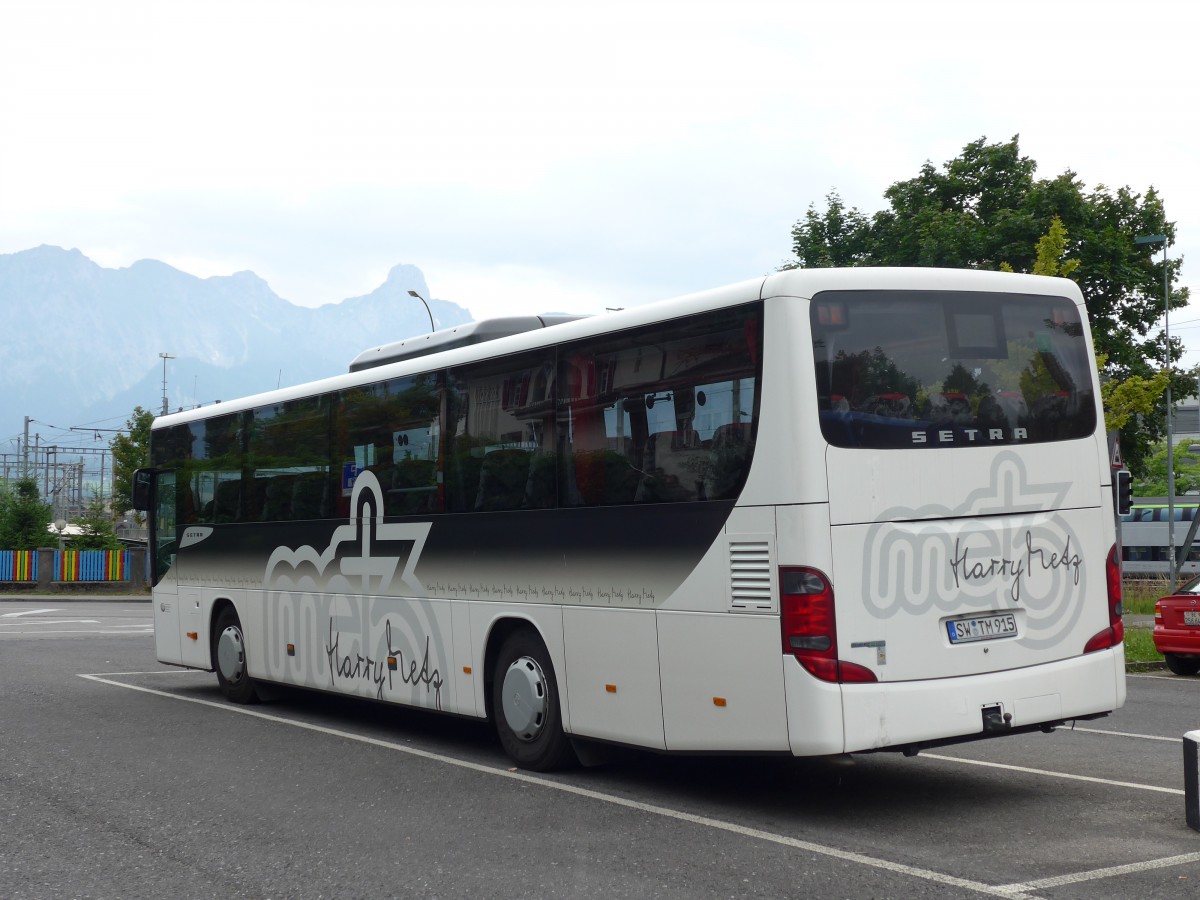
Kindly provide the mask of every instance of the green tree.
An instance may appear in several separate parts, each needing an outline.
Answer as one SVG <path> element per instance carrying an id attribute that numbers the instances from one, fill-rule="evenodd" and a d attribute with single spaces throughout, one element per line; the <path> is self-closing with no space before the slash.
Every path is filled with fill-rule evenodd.
<path id="1" fill-rule="evenodd" d="M 1117 385 L 1134 376 L 1150 381 L 1168 362 L 1161 331 L 1151 331 L 1163 315 L 1164 262 L 1154 257 L 1155 245 L 1136 245 L 1134 236 L 1162 233 L 1173 244 L 1176 225 L 1166 220 L 1162 200 L 1152 187 L 1143 196 L 1126 187 L 1113 190 L 1101 184 L 1089 192 L 1071 170 L 1051 179 L 1037 179 L 1035 161 L 1020 154 L 1018 136 L 1008 141 L 988 145 L 984 137 L 967 145 L 959 156 L 939 168 L 927 161 L 915 178 L 893 184 L 884 194 L 888 207 L 870 216 L 853 207 L 848 209 L 835 191 L 827 197 L 824 213 L 812 205 L 792 229 L 794 260 L 784 267 L 839 265 L 929 266 L 1034 271 L 1047 266 L 1078 282 L 1086 299 L 1096 350 L 1105 357 L 1103 376 Z M 1149 414 L 1129 418 L 1120 430 L 1124 459 L 1135 473 L 1143 472 L 1150 449 L 1165 433 L 1165 399 L 1159 396 Z M 1173 308 L 1187 305 L 1187 288 L 1171 290 L 1169 304 Z M 1189 386 L 1183 373 L 1172 373 L 1172 386 L 1183 396 Z M 1168 282 L 1178 279 L 1181 258 L 1166 261 Z M 1171 360 L 1183 353 L 1179 342 L 1172 341 Z"/>
<path id="2" fill-rule="evenodd" d="M 1168 370 L 1160 369 L 1151 377 L 1132 374 L 1120 380 L 1106 376 L 1107 356 L 1102 352 L 1097 354 L 1097 364 L 1101 374 L 1101 389 L 1106 429 L 1119 431 L 1132 421 L 1136 423 L 1137 417 L 1153 415 L 1156 404 L 1162 400 L 1168 380 Z M 1060 217 L 1053 215 L 1048 232 L 1037 242 L 1033 274 L 1054 277 L 1069 277 L 1081 264 L 1078 258 L 1067 258 L 1067 230 Z M 1004 262 L 1000 268 L 1011 271 L 1011 266 Z"/>
<path id="3" fill-rule="evenodd" d="M 1121 380 L 1106 377 L 1102 379 L 1101 388 L 1106 428 L 1110 430 L 1122 430 L 1131 424 L 1135 427 L 1140 417 L 1153 415 L 1157 404 L 1164 401 L 1164 394 L 1168 380 L 1167 370 L 1160 370 L 1148 378 L 1138 375 L 1131 375 Z M 1107 362 L 1104 354 L 1097 354 L 1097 364 L 1103 375 Z"/>
<path id="4" fill-rule="evenodd" d="M 36 481 L 31 478 L 24 478 L 0 491 L 0 549 L 13 550 L 28 550 L 54 545 L 48 530 L 52 514 L 51 505 L 41 502 Z"/>
<path id="5" fill-rule="evenodd" d="M 84 533 L 67 538 L 71 550 L 110 550 L 121 549 L 122 545 L 115 533 L 112 519 L 100 500 L 96 498 L 76 521 Z"/>
<path id="6" fill-rule="evenodd" d="M 1148 458 L 1144 474 L 1133 481 L 1133 495 L 1141 497 L 1162 497 L 1168 494 L 1166 441 L 1156 446 Z M 1173 456 L 1175 475 L 1175 489 L 1177 495 L 1200 491 L 1200 456 L 1191 452 L 1192 441 L 1186 440 L 1175 444 Z"/>
<path id="7" fill-rule="evenodd" d="M 154 420 L 154 414 L 137 406 L 125 424 L 126 432 L 118 433 L 109 444 L 113 455 L 113 488 L 111 509 L 121 513 L 132 508 L 132 488 L 134 472 L 139 468 L 146 467 L 150 464 L 149 450 L 151 426 Z"/>

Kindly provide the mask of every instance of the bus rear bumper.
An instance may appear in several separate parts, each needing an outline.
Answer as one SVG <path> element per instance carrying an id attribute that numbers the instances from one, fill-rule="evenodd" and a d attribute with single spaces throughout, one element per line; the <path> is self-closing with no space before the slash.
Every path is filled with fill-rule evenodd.
<path id="1" fill-rule="evenodd" d="M 1122 706 L 1125 698 L 1123 646 L 1028 668 L 950 679 L 898 684 L 844 685 L 844 704 L 846 752 L 907 746 L 950 738 L 995 736 L 1007 728 L 1022 729 L 1110 712 Z M 987 727 L 984 719 L 998 715 L 1002 728 Z"/>
<path id="2" fill-rule="evenodd" d="M 787 666 L 788 713 L 792 752 L 797 755 L 848 753 L 890 749 L 903 750 L 986 737 L 1105 714 L 1123 706 L 1125 696 L 1123 645 L 1114 648 L 1033 667 L 970 676 L 911 682 L 814 686 L 814 680 L 798 666 Z M 833 712 L 833 691 L 840 691 L 842 733 L 821 727 L 810 717 L 817 709 L 828 715 Z"/>

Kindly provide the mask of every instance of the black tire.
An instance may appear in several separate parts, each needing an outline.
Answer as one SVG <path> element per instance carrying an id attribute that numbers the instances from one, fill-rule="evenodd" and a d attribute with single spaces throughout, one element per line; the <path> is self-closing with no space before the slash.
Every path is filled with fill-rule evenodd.
<path id="1" fill-rule="evenodd" d="M 226 606 L 217 617 L 212 634 L 212 662 L 222 694 L 231 701 L 244 704 L 257 702 L 258 698 L 254 682 L 248 675 L 244 636 L 236 610 L 231 606 Z"/>
<path id="2" fill-rule="evenodd" d="M 496 729 L 505 752 L 520 768 L 544 772 L 572 764 L 575 758 L 569 739 L 562 727 L 561 704 L 554 670 L 547 650 L 538 635 L 530 629 L 523 628 L 505 638 L 495 662 L 492 685 L 492 713 Z"/>
<path id="3" fill-rule="evenodd" d="M 1166 664 L 1168 669 L 1175 674 L 1181 676 L 1192 676 L 1200 672 L 1200 656 L 1184 656 L 1168 653 L 1164 655 Z"/>

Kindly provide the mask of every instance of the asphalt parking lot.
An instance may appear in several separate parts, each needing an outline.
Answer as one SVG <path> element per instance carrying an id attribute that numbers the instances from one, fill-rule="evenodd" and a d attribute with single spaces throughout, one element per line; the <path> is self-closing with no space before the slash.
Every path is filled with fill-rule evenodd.
<path id="1" fill-rule="evenodd" d="M 160 666 L 154 660 L 149 604 L 23 602 L 0 604 L 1 824 L 5 830 L 0 875 L 6 897 L 321 897 L 394 896 L 551 897 L 1193 897 L 1200 894 L 1200 835 L 1184 824 L 1181 736 L 1200 727 L 1200 681 L 1155 672 L 1130 676 L 1128 705 L 1113 716 L 1059 731 L 955 746 L 909 759 L 887 753 L 832 760 L 661 757 L 647 754 L 613 765 L 537 777 L 511 768 L 486 724 L 289 691 L 272 704 L 236 708 L 219 697 L 213 676 Z"/>

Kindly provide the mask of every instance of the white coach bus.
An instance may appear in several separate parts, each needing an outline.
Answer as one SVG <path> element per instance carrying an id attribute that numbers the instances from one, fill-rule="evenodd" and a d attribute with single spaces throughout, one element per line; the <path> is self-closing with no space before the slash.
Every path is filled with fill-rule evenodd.
<path id="1" fill-rule="evenodd" d="M 383 346 L 360 355 L 346 375 L 157 419 L 152 432 L 152 467 L 138 474 L 136 493 L 150 515 L 157 656 L 161 662 L 214 671 L 231 701 L 250 702 L 263 684 L 281 683 L 493 720 L 507 754 L 521 767 L 548 770 L 605 743 L 669 752 L 822 755 L 920 748 L 1041 729 L 1107 714 L 1124 703 L 1123 633 L 1108 459 L 1091 339 L 1080 291 L 1072 281 L 994 272 L 860 268 L 788 271 L 705 293 L 576 321 L 494 320 Z"/>

